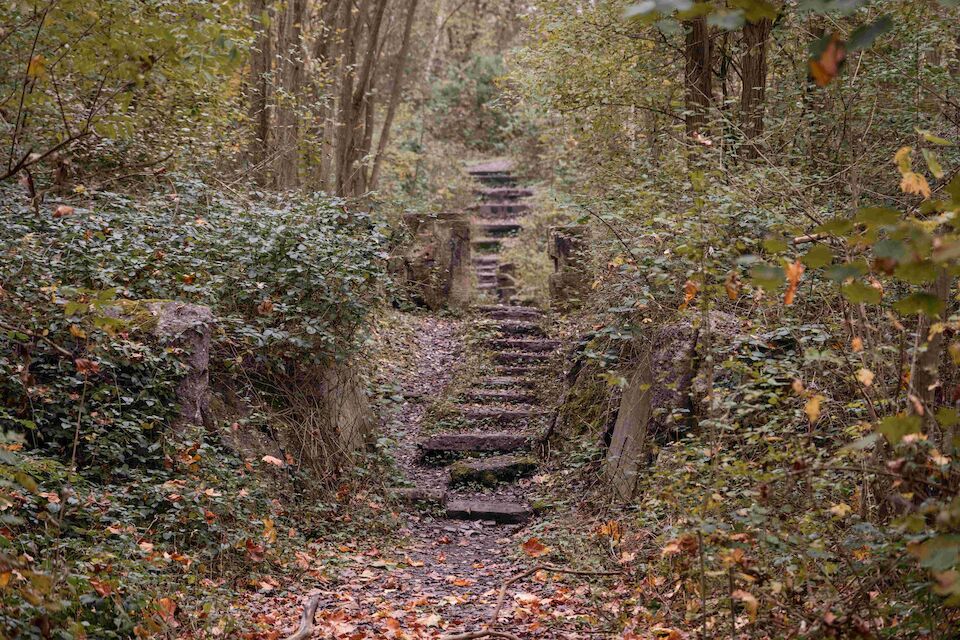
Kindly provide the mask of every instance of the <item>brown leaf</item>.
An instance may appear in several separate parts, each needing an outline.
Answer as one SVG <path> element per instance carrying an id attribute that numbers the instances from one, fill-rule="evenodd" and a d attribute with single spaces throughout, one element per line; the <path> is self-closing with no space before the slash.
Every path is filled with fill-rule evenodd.
<path id="1" fill-rule="evenodd" d="M 525 554 L 531 557 L 539 557 L 549 553 L 549 548 L 544 545 L 535 536 L 520 545 Z"/>
<path id="2" fill-rule="evenodd" d="M 820 56 L 817 60 L 810 60 L 809 65 L 810 73 L 817 85 L 822 87 L 827 85 L 835 78 L 839 71 L 840 67 L 846 56 L 845 44 L 834 33 Z"/>
<path id="3" fill-rule="evenodd" d="M 797 260 L 788 266 L 786 272 L 788 282 L 788 286 L 785 295 L 784 304 L 789 306 L 793 304 L 798 284 L 804 272 L 805 268 L 801 261 Z"/>

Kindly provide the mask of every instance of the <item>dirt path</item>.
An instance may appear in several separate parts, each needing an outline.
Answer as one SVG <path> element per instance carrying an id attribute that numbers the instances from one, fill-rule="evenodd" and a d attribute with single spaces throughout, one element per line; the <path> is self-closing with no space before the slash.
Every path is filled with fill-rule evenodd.
<path id="1" fill-rule="evenodd" d="M 501 264 L 497 249 L 517 230 L 529 191 L 516 188 L 507 168 L 492 165 L 474 173 L 488 188 L 481 190 L 474 226 L 482 235 L 473 242 L 478 285 L 496 304 L 479 305 L 470 317 L 460 320 L 430 316 L 416 316 L 414 366 L 400 372 L 395 382 L 403 391 L 405 402 L 382 420 L 383 432 L 397 443 L 392 452 L 399 471 L 410 487 L 396 491 L 401 500 L 399 536 L 403 543 L 389 549 L 356 550 L 347 565 L 338 569 L 336 585 L 297 596 L 300 604 L 313 594 L 321 596 L 313 638 L 372 638 L 441 639 L 483 630 L 494 613 L 503 581 L 535 566 L 542 548 L 527 528 L 537 518 L 528 498 L 541 463 L 536 456 L 546 425 L 551 400 L 542 397 L 542 380 L 557 374 L 559 342 L 548 339 L 550 321 L 539 309 L 515 304 L 511 266 Z M 574 576 L 540 571 L 514 583 L 506 596 L 495 628 L 510 637 L 566 640 L 607 637 L 596 630 L 598 604 L 590 601 L 590 587 Z M 432 403 L 446 396 L 447 415 L 435 425 L 427 415 Z M 469 379 L 451 394 L 451 382 L 464 371 Z M 472 374 L 465 366 L 482 362 Z"/>

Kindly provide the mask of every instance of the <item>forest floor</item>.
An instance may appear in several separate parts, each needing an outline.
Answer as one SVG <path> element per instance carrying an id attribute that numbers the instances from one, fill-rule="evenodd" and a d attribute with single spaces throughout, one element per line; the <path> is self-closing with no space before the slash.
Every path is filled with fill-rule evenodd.
<path id="1" fill-rule="evenodd" d="M 614 636 L 603 631 L 616 615 L 610 609 L 611 595 L 604 586 L 609 577 L 529 570 L 546 563 L 550 551 L 533 534 L 546 521 L 538 516 L 523 524 L 499 524 L 492 521 L 449 519 L 439 506 L 399 505 L 395 513 L 399 520 L 396 536 L 378 540 L 373 538 L 355 546 L 317 540 L 312 554 L 339 558 L 335 577 L 318 580 L 306 570 L 302 581 L 250 595 L 250 600 L 240 605 L 263 623 L 273 623 L 283 639 L 297 630 L 304 606 L 314 594 L 320 596 L 313 638 L 429 638 L 480 637 L 497 607 L 501 588 L 507 580 L 530 571 L 507 588 L 497 624 L 488 628 L 510 634 L 489 636 L 567 640 Z M 417 443 L 422 440 L 429 403 L 443 396 L 465 361 L 465 334 L 472 321 L 425 315 L 411 317 L 415 337 L 410 361 L 415 362 L 397 381 L 407 398 L 397 409 L 381 417 L 386 434 L 396 442 L 394 456 L 398 473 L 420 488 L 437 489 L 446 483 L 445 470 L 419 463 Z M 546 474 L 517 482 L 512 490 L 515 495 L 530 491 Z M 472 490 L 502 498 L 503 490 L 476 488 Z"/>

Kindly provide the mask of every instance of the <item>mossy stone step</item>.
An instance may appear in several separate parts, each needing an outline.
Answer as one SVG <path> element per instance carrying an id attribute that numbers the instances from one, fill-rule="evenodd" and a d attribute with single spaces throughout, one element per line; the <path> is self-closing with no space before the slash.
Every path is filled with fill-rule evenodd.
<path id="1" fill-rule="evenodd" d="M 399 488 L 393 489 L 390 493 L 393 498 L 398 501 L 410 504 L 416 503 L 437 504 L 443 504 L 447 498 L 447 494 L 445 490 L 423 489 L 414 487 L 412 488 Z"/>
<path id="2" fill-rule="evenodd" d="M 537 408 L 521 406 L 515 407 L 493 407 L 482 406 L 478 407 L 470 407 L 463 410 L 462 415 L 469 420 L 501 424 L 509 424 L 524 423 L 546 417 L 549 412 Z"/>
<path id="3" fill-rule="evenodd" d="M 517 404 L 534 403 L 538 399 L 535 393 L 529 390 L 503 389 L 488 389 L 481 388 L 477 389 L 469 389 L 463 396 L 464 400 L 481 404 L 486 403 L 498 403 Z"/>
<path id="4" fill-rule="evenodd" d="M 491 318 L 501 320 L 531 320 L 540 318 L 543 314 L 540 310 L 534 307 L 522 306 L 514 306 L 495 305 L 478 307 L 479 311 Z"/>
<path id="5" fill-rule="evenodd" d="M 533 193 L 532 189 L 505 187 L 493 188 L 477 189 L 475 193 L 485 200 L 491 201 L 514 200 L 527 197 L 531 197 Z"/>
<path id="6" fill-rule="evenodd" d="M 521 377 L 525 377 L 543 374 L 544 366 L 543 362 L 538 364 L 508 365 L 501 364 L 496 367 L 496 371 L 499 375 L 512 377 L 514 376 Z"/>
<path id="7" fill-rule="evenodd" d="M 496 338 L 488 340 L 489 346 L 494 349 L 504 351 L 520 351 L 528 353 L 541 352 L 552 352 L 558 349 L 561 343 L 557 340 L 530 338 Z"/>
<path id="8" fill-rule="evenodd" d="M 522 451 L 530 449 L 530 437 L 521 433 L 511 432 L 476 432 L 472 433 L 451 433 L 435 435 L 424 440 L 418 444 L 422 457 L 438 456 L 448 454 L 471 454 Z"/>
<path id="9" fill-rule="evenodd" d="M 447 517 L 452 519 L 473 520 L 489 520 L 504 524 L 516 524 L 523 523 L 533 515 L 533 509 L 526 503 L 509 501 L 477 500 L 448 500 L 445 505 Z"/>
<path id="10" fill-rule="evenodd" d="M 481 379 L 475 383 L 478 386 L 489 388 L 520 388 L 531 389 L 536 387 L 536 381 L 528 378 L 513 376 L 489 376 Z"/>
<path id="11" fill-rule="evenodd" d="M 498 364 L 511 365 L 536 364 L 542 364 L 546 362 L 550 359 L 550 354 L 545 352 L 500 352 L 494 354 L 493 361 Z"/>
<path id="12" fill-rule="evenodd" d="M 449 467 L 449 482 L 452 487 L 470 483 L 491 487 L 501 482 L 508 482 L 532 474 L 537 468 L 538 464 L 535 458 L 528 456 L 502 455 L 474 460 L 457 462 Z"/>
<path id="13" fill-rule="evenodd" d="M 545 336 L 545 331 L 538 323 L 527 320 L 501 320 L 501 321 L 491 324 L 492 328 L 503 334 L 512 335 Z"/>

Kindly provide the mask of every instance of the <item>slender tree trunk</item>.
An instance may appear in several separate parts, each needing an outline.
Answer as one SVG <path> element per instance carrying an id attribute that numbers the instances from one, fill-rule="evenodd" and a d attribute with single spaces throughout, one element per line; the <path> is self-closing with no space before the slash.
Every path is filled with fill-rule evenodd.
<path id="1" fill-rule="evenodd" d="M 274 186 L 281 190 L 296 188 L 299 184 L 299 107 L 302 89 L 304 69 L 304 54 L 302 44 L 302 26 L 306 16 L 306 0 L 289 0 L 280 18 L 278 42 L 278 63 L 280 71 L 280 91 L 276 98 L 276 108 L 277 112 Z"/>
<path id="2" fill-rule="evenodd" d="M 747 23 L 743 30 L 743 51 L 741 59 L 741 68 L 742 82 L 740 122 L 745 144 L 741 149 L 741 156 L 748 158 L 756 157 L 758 152 L 757 139 L 762 135 L 764 127 L 765 95 L 767 71 L 767 47 L 772 24 L 769 19 L 762 19 L 755 23 Z"/>
<path id="3" fill-rule="evenodd" d="M 357 165 L 362 156 L 363 126 L 365 122 L 365 102 L 368 97 L 378 49 L 379 37 L 387 0 L 376 0 L 368 30 L 366 51 L 358 74 L 354 78 L 352 72 L 348 73 L 349 81 L 344 83 L 341 93 L 341 124 L 340 137 L 338 141 L 337 194 L 345 196 L 359 196 L 364 190 L 362 171 Z M 355 60 L 357 41 L 353 40 L 352 47 Z M 362 8 L 366 8 L 370 2 L 363 1 Z M 365 14 L 361 13 L 361 20 Z"/>
<path id="4" fill-rule="evenodd" d="M 712 98 L 712 73 L 711 69 L 712 51 L 709 30 L 705 17 L 699 16 L 693 19 L 683 22 L 686 34 L 685 43 L 685 86 L 686 130 L 688 135 L 692 136 L 703 131 L 706 126 L 708 113 Z"/>
<path id="5" fill-rule="evenodd" d="M 931 326 L 937 319 L 924 316 L 919 320 L 916 341 L 918 347 L 925 344 L 925 349 L 914 357 L 914 370 L 911 376 L 914 393 L 924 408 L 923 414 L 927 435 L 934 444 L 941 447 L 945 445 L 943 434 L 935 432 L 937 422 L 933 415 L 937 408 L 937 393 L 941 388 L 940 368 L 945 344 L 943 332 L 936 332 L 934 336 L 929 335 Z M 949 317 L 952 285 L 953 278 L 946 269 L 940 269 L 936 279 L 928 292 L 939 300 L 944 307 L 940 319 Z"/>
<path id="6" fill-rule="evenodd" d="M 272 51 L 271 29 L 263 20 L 269 13 L 268 0 L 250 0 L 248 5 L 251 19 L 251 26 L 256 35 L 254 46 L 250 59 L 250 74 L 248 82 L 248 95 L 247 99 L 248 115 L 253 126 L 247 148 L 248 163 L 252 168 L 254 178 L 261 184 L 265 183 L 265 166 L 268 158 L 269 142 L 270 114 L 268 106 L 271 95 L 271 82 L 270 78 Z"/>
<path id="7" fill-rule="evenodd" d="M 388 101 L 387 109 L 381 129 L 376 154 L 374 159 L 369 181 L 369 189 L 375 189 L 377 184 L 385 151 L 389 142 L 389 136 L 403 86 L 403 79 L 406 68 L 406 63 L 409 51 L 412 29 L 419 0 L 410 0 L 399 52 L 397 58 L 390 95 Z"/>

